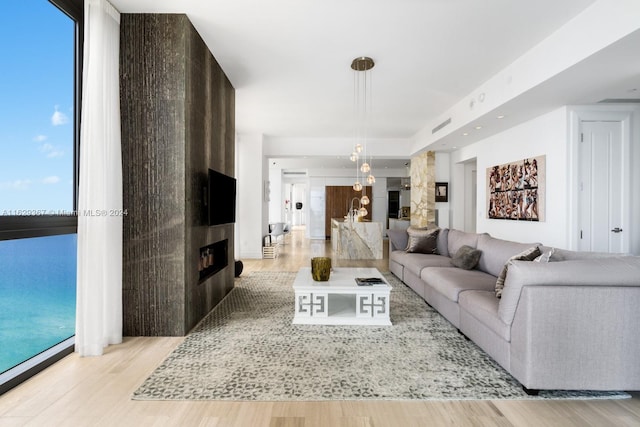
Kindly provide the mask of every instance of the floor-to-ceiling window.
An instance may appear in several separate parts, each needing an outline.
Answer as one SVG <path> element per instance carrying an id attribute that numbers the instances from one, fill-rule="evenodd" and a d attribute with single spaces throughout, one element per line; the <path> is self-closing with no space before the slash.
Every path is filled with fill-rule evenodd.
<path id="1" fill-rule="evenodd" d="M 0 10 L 0 134 L 0 393 L 71 350 L 75 331 L 76 243 L 76 186 L 78 145 L 82 19 L 82 0 L 22 0 L 0 3 Z"/>

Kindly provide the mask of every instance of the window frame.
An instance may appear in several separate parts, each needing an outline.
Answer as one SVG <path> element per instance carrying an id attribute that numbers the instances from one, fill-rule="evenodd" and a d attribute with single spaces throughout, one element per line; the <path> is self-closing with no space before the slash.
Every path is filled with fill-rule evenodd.
<path id="1" fill-rule="evenodd" d="M 84 0 L 47 0 L 75 22 L 74 34 L 74 92 L 73 97 L 74 111 L 73 118 L 74 152 L 73 165 L 74 169 L 73 200 L 73 211 L 77 212 L 79 165 L 80 135 L 82 76 L 84 25 Z M 77 229 L 77 216 L 41 215 L 37 216 L 0 216 L 0 241 L 6 240 L 76 233 Z"/>
<path id="2" fill-rule="evenodd" d="M 73 164 L 74 170 L 73 177 L 73 210 L 77 213 L 79 168 L 80 135 L 82 85 L 83 50 L 84 28 L 84 0 L 47 0 L 74 21 L 74 88 L 73 100 L 74 108 L 73 121 L 74 153 Z M 0 216 L 0 241 L 77 233 L 77 215 L 64 216 L 50 215 L 40 216 Z M 0 385 L 0 395 L 23 382 L 74 351 L 75 335 L 18 365 L 2 374 Z"/>

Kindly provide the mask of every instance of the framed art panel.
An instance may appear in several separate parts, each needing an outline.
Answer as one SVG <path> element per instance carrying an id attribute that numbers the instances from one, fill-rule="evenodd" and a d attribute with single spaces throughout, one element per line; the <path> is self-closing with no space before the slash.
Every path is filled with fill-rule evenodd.
<path id="1" fill-rule="evenodd" d="M 448 183 L 444 182 L 436 182 L 435 185 L 435 202 L 448 202 Z"/>
<path id="2" fill-rule="evenodd" d="M 545 221 L 545 179 L 546 156 L 538 156 L 487 168 L 486 174 L 487 190 L 487 218 L 496 219 L 530 221 Z"/>

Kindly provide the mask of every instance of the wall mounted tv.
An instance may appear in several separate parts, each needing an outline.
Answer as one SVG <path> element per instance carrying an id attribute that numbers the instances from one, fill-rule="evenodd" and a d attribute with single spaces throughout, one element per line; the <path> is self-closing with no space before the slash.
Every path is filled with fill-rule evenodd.
<path id="1" fill-rule="evenodd" d="M 216 171 L 209 169 L 208 172 L 207 202 L 208 222 L 209 226 L 233 223 L 235 222 L 236 204 L 236 179 Z"/>

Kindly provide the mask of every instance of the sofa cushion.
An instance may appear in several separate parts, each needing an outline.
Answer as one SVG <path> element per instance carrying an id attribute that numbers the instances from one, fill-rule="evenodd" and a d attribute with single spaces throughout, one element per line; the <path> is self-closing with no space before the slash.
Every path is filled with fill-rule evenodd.
<path id="1" fill-rule="evenodd" d="M 574 251 L 563 249 L 557 248 L 553 248 L 554 250 L 550 257 L 549 261 L 554 262 L 560 261 L 581 260 L 585 260 L 599 258 L 612 258 L 629 255 L 628 254 L 601 252 Z"/>
<path id="2" fill-rule="evenodd" d="M 478 234 L 474 233 L 467 233 L 463 231 L 453 229 L 449 229 L 448 233 L 447 250 L 450 257 L 457 253 L 461 246 L 466 245 L 471 247 L 475 249 L 477 246 Z"/>
<path id="3" fill-rule="evenodd" d="M 408 241 L 408 234 L 406 230 L 388 229 L 387 234 L 391 242 L 394 249 L 398 250 L 402 250 L 406 249 Z"/>
<path id="4" fill-rule="evenodd" d="M 510 258 L 532 247 L 541 245 L 538 243 L 522 243 L 494 238 L 487 234 L 479 235 L 476 248 L 482 251 L 482 253 L 477 268 L 485 272 L 495 276 L 499 276 L 504 266 Z"/>
<path id="5" fill-rule="evenodd" d="M 495 295 L 497 298 L 501 298 L 502 293 L 504 286 L 505 280 L 507 276 L 509 266 L 512 262 L 516 260 L 527 261 L 532 261 L 542 255 L 540 250 L 538 246 L 534 246 L 510 258 L 504 266 L 497 279 L 495 287 Z"/>
<path id="6" fill-rule="evenodd" d="M 448 249 L 448 235 L 449 229 L 445 228 L 439 231 L 437 239 L 437 254 L 448 257 L 450 256 Z"/>
<path id="7" fill-rule="evenodd" d="M 504 340 L 510 342 L 510 334 L 511 328 L 500 319 L 498 311 L 499 307 L 499 299 L 495 297 L 494 292 L 486 291 L 469 290 L 460 293 L 459 298 L 460 309 L 465 311 L 475 319 L 491 330 Z"/>
<path id="8" fill-rule="evenodd" d="M 397 263 L 402 265 L 414 274 L 419 277 L 422 270 L 427 267 L 453 267 L 449 258 L 434 254 L 430 254 L 408 253 L 404 251 L 393 251 L 390 255 L 390 259 Z"/>
<path id="9" fill-rule="evenodd" d="M 466 245 L 462 245 L 456 253 L 451 260 L 452 265 L 467 270 L 471 270 L 477 265 L 480 258 L 481 252 L 478 250 Z"/>
<path id="10" fill-rule="evenodd" d="M 437 237 L 440 230 L 439 228 L 429 229 L 418 229 L 410 226 L 407 231 L 408 237 L 408 242 L 406 248 L 406 252 L 412 253 L 435 254 L 437 251 Z"/>
<path id="11" fill-rule="evenodd" d="M 634 256 L 623 257 L 596 258 L 583 260 L 575 260 L 560 262 L 539 263 L 518 261 L 514 261 L 509 269 L 502 296 L 499 305 L 499 314 L 502 321 L 510 325 L 513 321 L 523 287 L 528 286 L 596 286 L 600 287 L 613 286 L 640 286 L 640 257 Z"/>
<path id="12" fill-rule="evenodd" d="M 427 286 L 429 286 L 443 295 L 453 302 L 457 302 L 459 293 L 468 290 L 481 290 L 493 292 L 495 285 L 496 277 L 477 270 L 465 270 L 457 268 L 430 267 L 422 270 L 420 276 Z"/>

